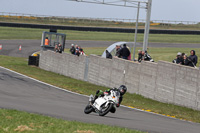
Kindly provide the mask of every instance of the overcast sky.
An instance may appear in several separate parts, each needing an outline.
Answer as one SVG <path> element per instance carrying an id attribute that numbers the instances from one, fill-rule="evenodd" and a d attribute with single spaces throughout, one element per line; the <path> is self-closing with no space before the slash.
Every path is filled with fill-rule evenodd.
<path id="1" fill-rule="evenodd" d="M 104 18 L 111 18 L 132 19 L 136 19 L 136 12 L 137 10 L 133 8 L 121 7 L 101 5 L 95 4 L 91 4 L 79 2 L 74 2 L 63 0 L 0 0 L 0 12 L 4 12 L 23 13 L 32 14 L 47 15 L 73 17 L 81 17 Z M 153 0 L 152 7 L 151 20 L 166 20 L 187 21 L 196 21 L 200 22 L 200 0 Z M 140 9 L 140 19 L 145 19 L 146 14 L 144 9 Z"/>

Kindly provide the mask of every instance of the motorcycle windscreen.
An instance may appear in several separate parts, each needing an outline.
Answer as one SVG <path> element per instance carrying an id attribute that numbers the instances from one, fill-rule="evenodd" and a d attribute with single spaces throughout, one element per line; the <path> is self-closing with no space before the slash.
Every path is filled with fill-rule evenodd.
<path id="1" fill-rule="evenodd" d="M 100 110 L 101 105 L 105 103 L 106 101 L 103 97 L 99 97 L 101 98 L 96 99 L 93 105 L 99 110 Z"/>

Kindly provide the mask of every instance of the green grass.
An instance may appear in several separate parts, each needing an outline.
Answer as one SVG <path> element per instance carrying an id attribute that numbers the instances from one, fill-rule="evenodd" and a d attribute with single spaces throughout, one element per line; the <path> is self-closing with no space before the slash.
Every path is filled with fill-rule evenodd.
<path id="1" fill-rule="evenodd" d="M 72 121 L 67 121 L 59 119 L 49 117 L 40 115 L 32 114 L 24 112 L 14 110 L 10 110 L 0 109 L 0 132 L 3 133 L 7 132 L 10 133 L 20 132 L 33 133 L 123 133 L 143 133 L 139 131 L 130 130 L 130 129 L 116 127 L 103 125 L 97 124 L 89 124 L 80 122 Z"/>
<path id="2" fill-rule="evenodd" d="M 66 89 L 83 94 L 89 95 L 91 94 L 95 94 L 96 90 L 100 89 L 103 90 L 109 89 L 108 88 L 100 86 L 95 85 L 87 82 L 81 81 L 67 77 L 54 73 L 43 70 L 36 67 L 28 66 L 27 63 L 27 59 L 25 58 L 21 58 L 4 56 L 0 56 L 0 61 L 1 59 L 0 65 L 18 72 L 29 76 L 48 83 Z M 184 119 L 191 121 L 200 123 L 200 111 L 198 111 L 191 109 L 175 105 L 158 102 L 144 97 L 140 95 L 133 94 L 127 93 L 124 97 L 124 99 L 122 103 L 124 105 L 135 107 L 141 109 L 147 110 L 151 110 L 151 112 L 173 116 L 177 118 Z"/>
<path id="3" fill-rule="evenodd" d="M 109 41 L 134 41 L 134 34 L 132 33 L 124 33 L 104 32 L 93 32 L 79 31 L 59 30 L 58 29 L 58 33 L 63 33 L 67 34 L 67 40 L 82 40 Z M 43 30 L 44 31 L 49 31 L 46 29 L 40 29 L 22 28 L 4 27 L 0 27 L 0 39 L 36 39 L 41 40 Z M 158 34 L 150 34 L 149 38 L 149 42 L 166 43 L 200 43 L 200 39 L 199 35 L 176 35 Z M 137 41 L 139 42 L 143 42 L 143 34 L 138 34 L 138 38 Z"/>

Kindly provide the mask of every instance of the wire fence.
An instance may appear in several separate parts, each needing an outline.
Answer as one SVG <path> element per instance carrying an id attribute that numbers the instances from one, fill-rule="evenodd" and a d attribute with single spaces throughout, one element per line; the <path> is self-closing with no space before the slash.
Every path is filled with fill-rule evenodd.
<path id="1" fill-rule="evenodd" d="M 15 22 L 37 23 L 50 24 L 65 25 L 69 25 L 88 26 L 98 26 L 102 27 L 104 26 L 109 27 L 113 27 L 134 28 L 136 20 L 137 19 L 129 19 L 109 18 L 96 18 L 80 17 L 76 17 L 56 16 L 45 15 L 31 14 L 18 13 L 4 12 L 0 12 L 0 21 Z M 200 29 L 200 22 L 194 21 L 180 21 L 162 20 L 151 20 L 151 28 L 156 29 L 183 29 L 198 30 L 199 27 Z M 139 22 L 139 28 L 144 28 L 145 23 L 145 19 L 140 19 Z"/>

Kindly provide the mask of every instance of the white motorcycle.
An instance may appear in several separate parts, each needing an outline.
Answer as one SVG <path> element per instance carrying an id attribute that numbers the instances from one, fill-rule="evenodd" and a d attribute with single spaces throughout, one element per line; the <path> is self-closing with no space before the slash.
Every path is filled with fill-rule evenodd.
<path id="1" fill-rule="evenodd" d="M 95 112 L 99 114 L 99 116 L 103 116 L 110 112 L 115 114 L 116 106 L 119 102 L 120 94 L 118 91 L 115 91 L 111 90 L 110 93 L 110 95 L 105 95 L 102 97 L 98 97 L 94 102 L 93 104 L 92 102 L 94 99 L 93 95 L 90 95 L 89 99 L 89 103 L 85 108 L 84 110 L 85 114 L 88 114 L 92 112 Z"/>

